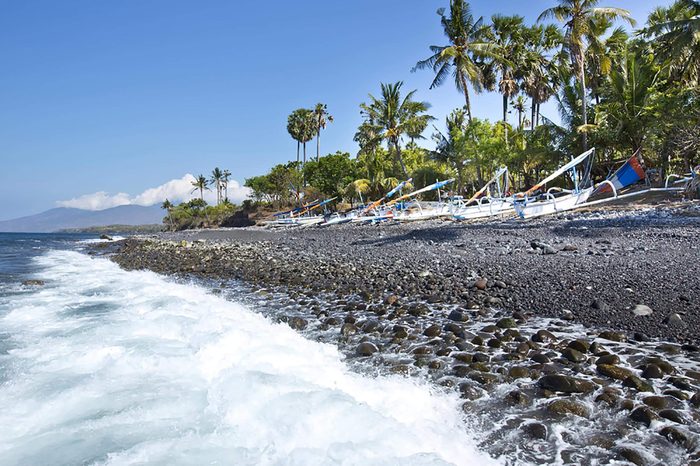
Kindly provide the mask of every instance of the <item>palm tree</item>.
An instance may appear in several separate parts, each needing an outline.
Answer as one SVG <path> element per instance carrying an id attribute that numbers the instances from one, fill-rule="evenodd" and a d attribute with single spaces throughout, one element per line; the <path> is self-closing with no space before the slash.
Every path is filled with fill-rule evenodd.
<path id="1" fill-rule="evenodd" d="M 222 196 L 222 185 L 224 177 L 224 172 L 220 168 L 216 167 L 212 172 L 212 176 L 210 180 L 210 183 L 215 186 L 216 190 L 217 200 L 217 205 L 221 204 Z"/>
<path id="2" fill-rule="evenodd" d="M 303 146 L 303 152 L 304 154 L 303 163 L 306 164 L 306 145 L 316 134 L 316 128 L 317 120 L 313 110 L 300 108 L 293 111 L 288 118 L 287 130 L 294 140 L 297 141 L 297 162 L 299 162 L 299 153 L 300 145 Z"/>
<path id="3" fill-rule="evenodd" d="M 621 19 L 627 21 L 632 25 L 636 24 L 628 11 L 620 8 L 608 7 L 596 7 L 600 0 L 558 0 L 558 6 L 547 9 L 540 14 L 538 22 L 548 18 L 553 18 L 565 25 L 565 45 L 570 55 L 572 62 L 572 68 L 577 76 L 580 84 L 582 121 L 584 126 L 588 125 L 586 98 L 586 79 L 585 60 L 587 49 L 586 37 L 589 36 L 596 23 L 602 19 L 614 20 Z M 585 151 L 588 145 L 587 134 L 584 130 L 582 134 L 583 147 Z"/>
<path id="4" fill-rule="evenodd" d="M 678 0 L 668 8 L 658 8 L 652 12 L 649 18 L 647 27 L 640 32 L 646 36 L 653 38 L 658 49 L 657 58 L 669 62 L 673 79 L 680 79 L 691 86 L 700 86 L 700 0 Z"/>
<path id="5" fill-rule="evenodd" d="M 465 113 L 463 109 L 455 109 L 446 119 L 446 125 L 447 131 L 445 135 L 436 128 L 436 132 L 433 136 L 436 146 L 435 150 L 431 152 L 431 158 L 439 162 L 446 163 L 452 166 L 455 170 L 457 174 L 457 193 L 462 193 L 464 186 L 464 173 L 466 162 L 466 151 L 464 145 L 466 134 L 466 128 Z"/>
<path id="6" fill-rule="evenodd" d="M 516 79 L 516 64 L 522 55 L 522 50 L 524 46 L 523 39 L 523 26 L 524 18 L 520 16 L 508 16 L 494 15 L 492 18 L 492 30 L 494 43 L 498 49 L 498 55 L 504 60 L 500 60 L 495 63 L 499 77 L 498 88 L 502 96 L 503 112 L 503 122 L 507 124 L 508 103 L 512 97 L 516 95 L 519 89 L 518 83 Z"/>
<path id="7" fill-rule="evenodd" d="M 306 144 L 313 139 L 317 132 L 316 127 L 316 118 L 313 111 L 309 109 L 301 109 L 299 114 L 301 127 L 300 128 L 300 139 L 303 149 L 303 162 L 302 166 L 306 164 L 307 157 L 306 154 Z"/>
<path id="8" fill-rule="evenodd" d="M 417 127 L 426 127 L 433 117 L 425 113 L 430 107 L 429 103 L 414 101 L 413 98 L 416 90 L 409 92 L 405 97 L 401 98 L 401 88 L 404 83 L 400 81 L 392 84 L 381 83 L 381 99 L 376 98 L 370 94 L 370 104 L 363 103 L 360 105 L 362 112 L 370 123 L 376 126 L 378 137 L 387 141 L 389 149 L 394 148 L 396 158 L 400 164 L 403 173 L 407 178 L 408 174 L 401 153 L 400 142 L 402 135 L 410 133 L 415 135 Z"/>
<path id="9" fill-rule="evenodd" d="M 172 230 L 173 226 L 171 211 L 173 207 L 173 204 L 167 199 L 165 199 L 161 205 L 161 208 L 167 211 L 168 221 L 169 225 L 169 229 Z"/>
<path id="10" fill-rule="evenodd" d="M 523 127 L 523 116 L 527 109 L 526 106 L 526 100 L 522 95 L 518 95 L 517 97 L 511 104 L 518 113 L 518 128 L 520 131 Z"/>
<path id="11" fill-rule="evenodd" d="M 316 136 L 317 148 L 316 161 L 318 161 L 320 156 L 320 136 L 321 130 L 325 129 L 327 124 L 333 122 L 333 116 L 328 113 L 326 104 L 318 103 L 315 107 L 313 111 L 314 115 L 316 119 Z"/>
<path id="12" fill-rule="evenodd" d="M 290 135 L 297 143 L 297 148 L 296 161 L 299 162 L 300 158 L 300 148 L 302 137 L 303 126 L 301 113 L 303 109 L 297 109 L 291 113 L 288 117 L 287 130 Z"/>
<path id="13" fill-rule="evenodd" d="M 435 77 L 429 89 L 439 87 L 452 73 L 457 88 L 465 97 L 465 104 L 469 121 L 472 122 L 472 116 L 469 89 L 470 84 L 478 94 L 483 88 L 484 74 L 479 59 L 490 58 L 497 59 L 497 46 L 486 40 L 486 28 L 483 24 L 483 17 L 475 21 L 469 5 L 465 0 L 450 0 L 450 16 L 446 16 L 444 8 L 437 9 L 437 13 L 440 17 L 443 30 L 449 44 L 442 46 L 430 46 L 432 55 L 428 58 L 417 63 L 412 71 L 430 68 L 435 72 Z"/>
<path id="14" fill-rule="evenodd" d="M 605 17 L 592 22 L 591 29 L 586 38 L 588 45 L 586 60 L 587 70 L 588 68 L 589 84 L 596 104 L 600 103 L 600 90 L 606 79 L 610 74 L 613 68 L 613 64 L 618 62 L 624 60 L 625 47 L 629 38 L 624 28 L 620 27 L 614 29 L 610 34 L 609 30 L 612 26 L 613 22 Z"/>
<path id="15" fill-rule="evenodd" d="M 228 169 L 224 169 L 223 174 L 222 183 L 222 187 L 224 194 L 224 202 L 228 202 L 229 201 L 228 196 L 228 184 L 230 180 L 231 175 L 232 175 L 230 171 Z"/>
<path id="16" fill-rule="evenodd" d="M 190 192 L 193 193 L 199 190 L 200 194 L 200 199 L 204 202 L 203 194 L 204 190 L 210 190 L 208 187 L 209 182 L 205 176 L 200 174 L 195 180 L 190 183 L 195 188 Z"/>

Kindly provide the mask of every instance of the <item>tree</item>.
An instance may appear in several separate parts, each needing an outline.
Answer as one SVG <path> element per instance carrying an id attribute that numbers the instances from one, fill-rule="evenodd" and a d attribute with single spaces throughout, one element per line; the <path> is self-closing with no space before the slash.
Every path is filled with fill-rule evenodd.
<path id="1" fill-rule="evenodd" d="M 224 194 L 224 202 L 225 202 L 229 201 L 228 196 L 228 184 L 230 180 L 231 175 L 232 175 L 230 171 L 227 169 L 223 170 L 222 187 Z"/>
<path id="2" fill-rule="evenodd" d="M 356 161 L 350 158 L 350 153 L 338 152 L 320 158 L 318 161 L 311 161 L 306 164 L 303 169 L 305 180 L 312 186 L 316 188 L 324 195 L 328 197 L 339 197 L 347 185 L 359 175 Z"/>
<path id="3" fill-rule="evenodd" d="M 316 161 L 319 162 L 320 152 L 320 136 L 321 130 L 325 129 L 327 124 L 333 122 L 333 116 L 328 113 L 326 104 L 319 103 L 314 107 L 313 113 L 315 118 L 316 130 L 316 140 L 317 144 L 316 151 Z"/>
<path id="4" fill-rule="evenodd" d="M 173 229 L 172 212 L 173 204 L 167 199 L 165 199 L 161 205 L 161 209 L 167 210 L 166 211 L 169 225 L 169 229 L 172 230 Z"/>
<path id="5" fill-rule="evenodd" d="M 463 0 L 450 0 L 450 8 L 449 17 L 445 13 L 445 7 L 437 10 L 442 26 L 444 34 L 448 40 L 448 44 L 443 46 L 430 46 L 431 56 L 417 63 L 412 71 L 431 68 L 435 73 L 435 77 L 429 89 L 439 87 L 452 74 L 458 91 L 464 94 L 467 113 L 470 122 L 472 117 L 469 89 L 470 84 L 478 94 L 483 88 L 484 73 L 479 63 L 479 58 L 498 58 L 496 45 L 486 41 L 486 28 L 483 23 L 483 18 L 474 19 L 469 4 Z"/>
<path id="6" fill-rule="evenodd" d="M 619 68 L 613 69 L 610 74 L 609 83 L 603 94 L 603 102 L 598 109 L 602 116 L 611 125 L 616 141 L 626 141 L 632 153 L 642 148 L 644 141 L 653 129 L 654 123 L 658 116 L 656 112 L 652 101 L 654 97 L 659 74 L 659 70 L 652 62 L 652 57 L 639 55 L 634 50 L 628 50 Z"/>
<path id="7" fill-rule="evenodd" d="M 587 42 L 586 37 L 590 35 L 597 22 L 605 19 L 613 21 L 619 19 L 625 20 L 631 24 L 635 24 L 628 11 L 620 8 L 606 7 L 596 7 L 600 0 L 558 0 L 558 6 L 547 9 L 540 14 L 538 21 L 549 18 L 553 18 L 565 25 L 565 45 L 571 57 L 573 73 L 579 80 L 581 96 L 581 113 L 584 126 L 588 125 L 586 95 L 586 71 L 585 67 Z M 582 132 L 582 142 L 584 150 L 588 148 L 587 132 Z"/>
<path id="8" fill-rule="evenodd" d="M 218 166 L 212 171 L 212 175 L 210 180 L 210 184 L 214 185 L 216 190 L 217 201 L 217 205 L 221 204 L 222 196 L 222 185 L 224 178 L 224 173 Z"/>
<path id="9" fill-rule="evenodd" d="M 494 15 L 492 18 L 492 26 L 493 40 L 498 50 L 498 54 L 502 59 L 495 63 L 499 76 L 498 89 L 502 96 L 503 114 L 503 122 L 507 123 L 508 104 L 511 98 L 518 93 L 519 87 L 516 77 L 517 68 L 516 64 L 522 55 L 524 46 L 523 27 L 524 18 L 520 16 L 508 16 Z"/>
<path id="10" fill-rule="evenodd" d="M 203 194 L 204 190 L 209 190 L 208 185 L 209 183 L 205 176 L 200 174 L 195 180 L 190 183 L 195 187 L 190 193 L 195 193 L 198 189 L 200 193 L 200 199 L 204 202 Z"/>
<path id="11" fill-rule="evenodd" d="M 396 158 L 400 164 L 404 176 L 408 176 L 407 170 L 401 154 L 400 142 L 403 135 L 408 133 L 415 134 L 420 127 L 424 128 L 434 118 L 426 113 L 430 106 L 427 102 L 414 101 L 415 89 L 402 98 L 401 89 L 403 82 L 399 81 L 393 84 L 381 84 L 381 98 L 376 98 L 370 94 L 370 104 L 361 103 L 361 110 L 370 126 L 377 131 L 376 137 L 387 141 L 389 149 L 394 149 Z M 369 131 L 369 126 L 365 127 Z"/>
<path id="12" fill-rule="evenodd" d="M 526 111 L 527 111 L 526 102 L 525 98 L 521 95 L 518 95 L 516 99 L 512 103 L 513 108 L 518 112 L 518 130 L 522 130 L 524 123 L 523 117 Z"/>
<path id="13" fill-rule="evenodd" d="M 700 83 L 700 0 L 678 0 L 667 8 L 660 7 L 653 11 L 649 18 L 647 27 L 639 33 L 652 39 L 656 50 L 656 58 L 663 62 L 668 62 L 672 79 L 679 80 L 688 85 L 697 87 Z"/>
<path id="14" fill-rule="evenodd" d="M 560 84 L 560 72 L 559 63 L 562 59 L 561 55 L 552 52 L 555 48 L 560 47 L 563 39 L 559 29 L 553 25 L 546 26 L 537 25 L 524 29 L 525 41 L 525 50 L 521 58 L 520 67 L 518 71 L 518 77 L 523 80 L 522 87 L 525 93 L 531 100 L 531 118 L 530 123 L 532 131 L 539 123 L 539 110 L 541 105 L 554 95 Z"/>
<path id="15" fill-rule="evenodd" d="M 287 130 L 291 137 L 297 142 L 297 146 L 296 161 L 299 162 L 300 160 L 300 147 L 302 139 L 303 125 L 303 109 L 297 109 L 292 112 L 288 117 L 287 124 Z"/>
<path id="16" fill-rule="evenodd" d="M 464 176 L 466 165 L 469 161 L 467 151 L 465 110 L 460 109 L 455 109 L 446 119 L 446 135 L 436 129 L 436 133 L 433 136 L 436 146 L 435 150 L 431 152 L 431 157 L 435 160 L 450 165 L 455 171 L 457 175 L 457 192 L 462 194 L 464 187 Z"/>

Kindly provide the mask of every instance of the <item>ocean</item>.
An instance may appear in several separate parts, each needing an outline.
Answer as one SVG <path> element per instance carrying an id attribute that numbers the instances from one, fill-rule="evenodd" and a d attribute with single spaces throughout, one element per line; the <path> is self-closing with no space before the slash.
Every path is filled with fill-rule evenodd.
<path id="1" fill-rule="evenodd" d="M 459 398 L 434 389 L 425 381 L 399 376 L 372 376 L 351 370 L 335 346 L 306 339 L 286 325 L 268 320 L 263 309 L 251 310 L 235 300 L 226 299 L 197 284 L 180 282 L 146 271 L 124 271 L 107 259 L 86 254 L 87 244 L 98 240 L 89 235 L 44 235 L 0 234 L 0 464 L 5 465 L 215 465 L 403 465 L 490 464 L 494 461 L 476 449 L 472 435 L 465 426 Z M 27 280 L 41 280 L 43 285 L 22 284 Z"/>

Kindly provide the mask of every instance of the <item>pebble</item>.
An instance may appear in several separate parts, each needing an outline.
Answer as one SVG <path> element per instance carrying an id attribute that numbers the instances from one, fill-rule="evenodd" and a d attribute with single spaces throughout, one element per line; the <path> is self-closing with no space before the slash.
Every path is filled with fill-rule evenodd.
<path id="1" fill-rule="evenodd" d="M 378 351 L 378 347 L 372 343 L 368 342 L 363 342 L 358 345 L 356 351 L 357 355 L 365 357 L 370 356 Z"/>
<path id="2" fill-rule="evenodd" d="M 651 308 L 647 306 L 642 304 L 639 304 L 635 306 L 635 307 L 632 311 L 635 316 L 647 316 L 652 314 L 653 312 Z"/>

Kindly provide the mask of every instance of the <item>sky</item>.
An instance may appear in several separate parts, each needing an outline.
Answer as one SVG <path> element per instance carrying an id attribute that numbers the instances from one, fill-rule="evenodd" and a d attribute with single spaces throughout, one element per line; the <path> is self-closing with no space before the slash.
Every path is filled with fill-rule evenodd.
<path id="1" fill-rule="evenodd" d="M 296 144 L 286 132 L 286 118 L 292 110 L 324 102 L 335 119 L 321 135 L 321 154 L 339 151 L 358 152 L 352 137 L 361 120 L 359 105 L 371 93 L 378 94 L 380 82 L 404 81 L 405 91 L 417 89 L 417 99 L 429 101 L 440 126 L 449 112 L 465 101 L 450 82 L 430 91 L 431 71 L 410 72 L 416 61 L 429 55 L 428 46 L 444 44 L 436 9 L 448 5 L 448 0 L 310 0 L 261 2 L 218 0 L 131 0 L 100 2 L 89 0 L 3 0 L 0 29 L 0 220 L 37 213 L 58 206 L 98 209 L 128 203 L 148 204 L 187 196 L 192 175 L 209 174 L 216 165 L 233 173 L 229 194 L 235 202 L 245 197 L 244 179 L 266 172 L 272 165 L 296 158 Z M 555 0 L 472 0 L 474 15 L 521 14 L 530 23 Z M 641 25 L 654 6 L 671 4 L 670 0 L 601 0 L 600 5 L 627 8 Z M 474 116 L 498 120 L 501 113 L 501 97 L 496 94 L 482 94 L 472 98 Z M 545 116 L 556 117 L 554 105 L 542 106 Z M 315 154 L 315 144 L 308 145 L 309 154 Z"/>

